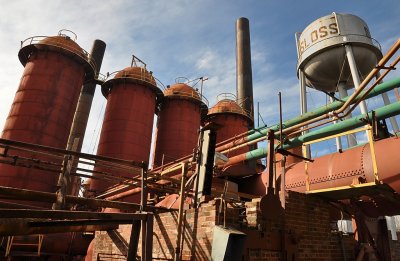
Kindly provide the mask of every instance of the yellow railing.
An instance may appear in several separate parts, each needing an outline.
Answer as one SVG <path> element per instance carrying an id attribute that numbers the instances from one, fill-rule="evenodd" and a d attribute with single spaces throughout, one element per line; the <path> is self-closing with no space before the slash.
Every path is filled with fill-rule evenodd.
<path id="1" fill-rule="evenodd" d="M 374 142 L 373 137 L 373 129 L 371 125 L 366 125 L 366 126 L 338 134 L 325 137 L 315 140 L 303 143 L 303 153 L 305 152 L 307 144 L 309 145 L 320 142 L 347 135 L 353 134 L 358 132 L 367 131 L 368 135 L 368 144 L 369 142 L 373 170 L 374 180 L 373 184 L 367 183 L 369 185 L 377 185 L 381 183 L 379 178 L 376 158 Z M 305 161 L 305 177 L 306 191 L 310 193 L 320 192 L 327 191 L 338 190 L 338 188 L 331 188 L 319 190 L 310 190 L 310 177 L 308 171 L 308 164 L 311 164 L 307 161 Z M 351 186 L 339 187 L 339 189 L 353 187 L 357 187 L 358 185 Z M 361 185 L 366 185 L 364 184 L 358 184 Z"/>

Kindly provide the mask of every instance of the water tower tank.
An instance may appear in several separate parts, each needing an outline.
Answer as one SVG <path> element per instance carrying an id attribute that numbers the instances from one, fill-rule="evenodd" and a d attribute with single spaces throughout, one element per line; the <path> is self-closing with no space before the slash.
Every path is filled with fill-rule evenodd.
<path id="1" fill-rule="evenodd" d="M 154 148 L 153 167 L 159 166 L 175 160 L 192 153 L 198 142 L 198 133 L 201 123 L 201 116 L 207 113 L 207 102 L 196 90 L 184 83 L 177 83 L 164 91 L 164 97 L 158 117 L 157 126 L 156 140 Z"/>
<path id="2" fill-rule="evenodd" d="M 372 39 L 367 25 L 363 20 L 355 15 L 332 13 L 315 21 L 305 28 L 298 39 L 298 62 L 297 69 L 304 71 L 307 86 L 320 90 L 331 92 L 335 91 L 339 82 L 345 83 L 347 88 L 354 86 L 350 70 L 349 65 L 346 59 L 345 45 L 351 45 L 353 51 L 356 64 L 361 77 L 366 76 L 382 57 L 380 48 L 376 41 Z"/>
<path id="3" fill-rule="evenodd" d="M 155 79 L 150 72 L 143 67 L 128 67 L 116 73 L 112 79 L 106 81 L 102 86 L 102 93 L 107 99 L 107 104 L 98 147 L 97 154 L 110 157 L 148 163 L 151 143 L 154 114 L 155 114 L 157 105 L 163 95 L 162 91 L 158 88 Z M 91 189 L 99 193 L 112 184 L 99 180 L 93 179 L 91 183 Z M 101 171 L 101 167 L 96 167 L 95 170 Z M 118 176 L 118 173 L 113 174 Z"/>
<path id="4" fill-rule="evenodd" d="M 32 37 L 23 41 L 18 55 L 21 62 L 25 67 L 20 83 L 4 127 L 1 138 L 65 149 L 74 114 L 83 82 L 92 79 L 94 74 L 94 65 L 88 57 L 86 52 L 70 37 L 65 35 L 65 31 L 60 31 L 59 35 L 48 37 Z M 49 192 L 55 192 L 58 175 L 52 172 L 43 171 L 0 164 L 0 185 L 5 186 L 44 191 Z M 26 154 L 22 156 L 36 158 L 31 154 Z"/>

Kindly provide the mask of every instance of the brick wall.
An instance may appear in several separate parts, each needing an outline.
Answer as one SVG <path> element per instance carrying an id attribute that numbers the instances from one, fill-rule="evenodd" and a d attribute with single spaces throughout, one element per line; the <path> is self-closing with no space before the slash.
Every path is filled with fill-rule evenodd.
<path id="1" fill-rule="evenodd" d="M 299 193 L 291 192 L 289 196 L 288 202 L 286 206 L 285 231 L 293 231 L 295 237 L 297 241 L 297 247 L 298 251 L 294 254 L 297 260 L 344 260 L 342 252 L 342 244 L 348 261 L 354 259 L 354 246 L 355 242 L 352 236 L 341 236 L 336 233 L 332 233 L 330 224 L 331 222 L 329 214 L 329 204 L 318 198 Z"/>
<path id="2" fill-rule="evenodd" d="M 185 226 L 184 231 L 182 255 L 182 260 L 210 260 L 211 256 L 212 236 L 213 230 L 218 218 L 218 205 L 216 201 L 212 201 L 204 204 L 198 209 L 190 209 L 186 210 L 186 216 L 184 222 Z M 169 260 L 173 259 L 174 255 L 177 236 L 178 211 L 173 212 L 163 213 L 155 216 L 154 220 L 153 245 L 153 258 L 161 260 Z M 109 260 L 111 257 L 117 260 L 127 255 L 128 243 L 131 231 L 131 225 L 121 225 L 116 231 L 106 231 L 96 232 L 94 244 L 93 261 L 99 256 L 101 260 Z M 228 220 L 231 222 L 235 215 L 230 215 Z M 141 247 L 139 242 L 138 254 L 141 254 Z M 224 221 L 221 215 L 220 220 Z M 232 210 L 228 211 L 232 214 Z"/>
<path id="3" fill-rule="evenodd" d="M 260 230 L 265 234 L 264 237 L 268 238 L 268 233 L 271 240 L 281 240 L 282 244 L 267 244 L 263 248 L 253 248 L 248 252 L 249 260 L 285 260 L 285 256 L 289 260 L 321 260 L 343 260 L 342 245 L 343 245 L 347 260 L 354 260 L 354 246 L 355 242 L 352 236 L 335 233 L 331 231 L 329 211 L 329 205 L 321 199 L 290 191 L 287 199 L 285 213 L 284 217 L 274 220 L 269 220 L 262 217 L 259 205 L 259 200 L 246 203 L 246 215 L 248 227 Z"/>
<path id="4" fill-rule="evenodd" d="M 286 206 L 285 217 L 274 220 L 265 219 L 261 216 L 259 201 L 249 202 L 245 204 L 245 218 L 240 216 L 241 210 L 228 206 L 225 218 L 225 224 L 230 227 L 235 227 L 245 232 L 248 236 L 244 255 L 245 260 L 292 260 L 291 256 L 298 260 L 343 260 L 341 246 L 344 246 L 347 260 L 354 260 L 354 239 L 350 236 L 341 236 L 331 232 L 329 212 L 329 204 L 318 198 L 290 191 Z M 204 204 L 198 209 L 186 209 L 184 241 L 182 252 L 182 260 L 210 260 L 213 236 L 213 227 L 217 224 L 223 224 L 224 220 L 223 214 L 218 218 L 219 201 L 214 200 Z M 153 259 L 158 260 L 173 260 L 177 233 L 177 224 L 178 216 L 177 211 L 155 215 L 153 243 Z M 95 261 L 99 253 L 103 260 L 108 260 L 106 256 L 113 256 L 114 260 L 118 260 L 126 254 L 131 226 L 123 225 L 118 230 L 107 232 L 97 232 L 94 244 L 93 260 Z"/>

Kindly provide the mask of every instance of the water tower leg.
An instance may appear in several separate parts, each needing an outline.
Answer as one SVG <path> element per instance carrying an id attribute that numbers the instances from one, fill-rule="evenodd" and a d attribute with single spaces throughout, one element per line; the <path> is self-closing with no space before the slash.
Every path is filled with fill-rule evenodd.
<path id="1" fill-rule="evenodd" d="M 347 92 L 345 83 L 344 82 L 340 82 L 338 85 L 338 88 L 339 96 L 341 99 L 348 96 L 348 92 Z M 347 135 L 346 137 L 348 145 L 348 147 L 353 147 L 357 145 L 357 141 L 356 136 L 355 134 L 349 134 L 351 135 Z M 352 117 L 351 112 L 346 118 L 347 119 L 353 118 Z"/>
<path id="2" fill-rule="evenodd" d="M 304 72 L 301 70 L 299 70 L 299 74 L 300 90 L 300 105 L 301 103 L 300 110 L 302 115 L 306 113 L 307 111 L 307 103 L 306 88 Z M 303 155 L 303 157 L 310 158 L 311 154 L 310 145 L 307 145 L 306 148 L 306 155 Z M 306 132 L 306 131 L 302 133 L 305 134 Z"/>
<path id="3" fill-rule="evenodd" d="M 399 128 L 395 117 L 391 117 L 389 118 L 392 126 L 393 132 L 395 133 L 399 132 Z M 382 93 L 382 95 L 381 95 L 385 105 L 389 105 L 391 103 L 387 94 L 388 93 Z"/>
<path id="4" fill-rule="evenodd" d="M 345 45 L 346 55 L 349 65 L 351 72 L 352 77 L 355 89 L 357 90 L 359 87 L 361 82 L 360 79 L 358 72 L 358 71 L 352 48 L 350 45 Z M 368 111 L 366 104 L 364 101 L 361 101 L 359 105 L 362 114 L 366 114 Z M 369 139 L 368 136 L 369 137 L 367 133 L 367 138 L 368 139 Z"/>
<path id="5" fill-rule="evenodd" d="M 396 118 L 394 116 L 389 118 L 391 123 L 392 128 L 394 133 L 398 133 L 399 131 L 399 129 Z M 383 101 L 385 105 L 389 105 L 391 103 L 389 98 L 387 94 L 388 93 L 384 93 L 380 96 L 382 96 Z M 376 76 L 377 80 L 380 76 L 380 73 L 379 72 Z M 382 82 L 383 81 L 379 82 L 382 83 Z"/>
<path id="6" fill-rule="evenodd" d="M 352 77 L 354 84 L 354 86 L 356 90 L 358 89 L 361 82 L 359 76 L 357 67 L 352 49 L 353 48 L 349 45 L 345 45 L 346 55 L 349 65 L 351 72 Z M 368 111 L 367 107 L 364 101 L 363 100 L 360 104 L 361 113 L 365 115 Z"/>

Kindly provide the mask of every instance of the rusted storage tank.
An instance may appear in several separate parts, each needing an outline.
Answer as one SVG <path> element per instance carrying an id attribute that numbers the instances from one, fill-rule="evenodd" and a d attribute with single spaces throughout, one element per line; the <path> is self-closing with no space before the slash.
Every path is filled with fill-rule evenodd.
<path id="1" fill-rule="evenodd" d="M 228 139 L 240 134 L 248 131 L 250 124 L 252 124 L 252 120 L 250 116 L 244 111 L 236 101 L 236 97 L 232 94 L 223 94 L 218 97 L 218 103 L 211 108 L 210 107 L 207 117 L 206 122 L 215 124 L 219 127 L 217 130 L 217 143 L 221 142 Z M 239 166 L 231 167 L 227 170 L 230 175 L 247 175 L 249 170 L 248 168 L 238 168 Z M 249 147 L 247 146 L 225 154 L 230 157 L 245 153 L 249 151 Z M 245 167 L 245 164 L 240 164 L 240 167 Z"/>
<path id="2" fill-rule="evenodd" d="M 198 131 L 201 124 L 202 115 L 205 116 L 207 112 L 207 102 L 196 90 L 184 83 L 178 83 L 173 85 L 164 91 L 164 97 L 158 117 L 156 138 L 153 157 L 153 167 L 157 167 L 192 153 L 197 144 L 198 138 Z"/>
<path id="3" fill-rule="evenodd" d="M 56 36 L 45 37 L 39 36 L 29 38 L 24 41 L 18 55 L 21 62 L 25 67 L 20 83 L 2 133 L 2 138 L 64 149 L 67 143 L 69 133 L 81 88 L 84 81 L 92 79 L 94 74 L 94 65 L 88 57 L 86 52 L 73 40 L 62 31 Z M 58 177 L 55 173 L 0 164 L 0 185 L 50 192 L 55 192 Z M 36 158 L 31 153 L 23 156 Z"/>
<path id="4" fill-rule="evenodd" d="M 107 99 L 107 103 L 104 120 L 102 127 L 97 154 L 110 157 L 131 160 L 137 162 L 144 162 L 148 163 L 150 152 L 152 133 L 154 114 L 155 114 L 157 105 L 163 95 L 162 91 L 158 88 L 155 79 L 150 72 L 143 67 L 128 67 L 116 73 L 112 79 L 106 81 L 102 86 L 102 93 Z M 93 179 L 91 183 L 91 189 L 98 193 L 104 190 L 112 184 L 99 180 Z M 99 166 L 94 169 L 99 171 Z M 94 176 L 99 176 L 95 172 Z M 119 173 L 113 173 L 115 176 Z"/>

